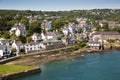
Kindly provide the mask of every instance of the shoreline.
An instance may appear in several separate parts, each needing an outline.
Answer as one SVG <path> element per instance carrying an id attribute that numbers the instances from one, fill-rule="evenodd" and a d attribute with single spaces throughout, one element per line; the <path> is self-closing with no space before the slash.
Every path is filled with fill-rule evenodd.
<path id="1" fill-rule="evenodd" d="M 40 66 L 45 64 L 54 62 L 64 60 L 69 60 L 80 59 L 84 58 L 85 55 L 90 54 L 106 54 L 106 52 L 110 52 L 113 51 L 111 52 L 115 51 L 119 51 L 120 49 L 120 47 L 116 47 L 112 49 L 110 50 L 111 49 L 99 50 L 92 49 L 92 51 L 90 48 L 86 48 L 72 52 L 63 52 L 65 53 L 60 52 L 56 54 L 55 53 L 51 54 L 53 53 L 49 54 L 50 53 L 46 54 L 44 53 L 39 55 L 31 56 L 30 56 L 26 58 L 24 57 L 19 59 L 6 64 L 7 65 L 20 65 L 27 66 L 31 66 L 35 65 L 34 66 L 38 64 L 40 64 Z M 32 70 L 29 70 L 18 73 L 16 73 L 8 75 L 2 76 L 2 79 L 0 79 L 1 80 L 5 80 L 8 79 L 12 80 L 16 78 L 23 77 L 24 75 L 26 76 L 41 72 L 41 68 L 40 67 Z"/>
<path id="2" fill-rule="evenodd" d="M 31 66 L 39 64 L 41 65 L 57 61 L 71 59 L 79 59 L 84 57 L 84 55 L 89 54 L 102 54 L 100 53 L 105 54 L 107 52 L 115 51 L 119 51 L 120 49 L 120 47 L 115 47 L 111 49 L 109 49 L 107 48 L 103 50 L 94 49 L 86 48 L 82 49 L 72 52 L 67 51 L 65 52 L 56 51 L 56 53 L 52 52 L 53 53 L 49 52 L 51 53 L 42 53 L 38 55 L 29 56 L 27 57 L 23 57 L 20 59 L 7 63 L 7 64 L 18 65 L 24 65 L 22 66 L 26 65 L 24 66 L 28 65 L 26 66 Z"/>

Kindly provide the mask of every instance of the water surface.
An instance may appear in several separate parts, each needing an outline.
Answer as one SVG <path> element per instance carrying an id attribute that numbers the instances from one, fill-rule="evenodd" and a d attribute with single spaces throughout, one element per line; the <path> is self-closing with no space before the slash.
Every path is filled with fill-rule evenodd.
<path id="1" fill-rule="evenodd" d="M 38 74 L 33 75 L 24 77 L 25 78 L 18 79 L 21 80 L 120 80 L 120 51 L 116 51 L 118 52 L 109 52 L 109 54 L 101 54 L 103 53 L 99 54 L 87 55 L 82 59 L 74 60 L 69 60 L 59 61 L 51 63 L 41 66 L 42 72 Z"/>

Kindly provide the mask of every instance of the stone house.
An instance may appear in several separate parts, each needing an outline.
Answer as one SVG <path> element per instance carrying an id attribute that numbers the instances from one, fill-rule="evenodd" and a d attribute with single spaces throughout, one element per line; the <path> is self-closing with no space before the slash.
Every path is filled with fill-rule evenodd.
<path id="1" fill-rule="evenodd" d="M 104 32 L 96 32 L 92 34 L 91 39 L 94 41 L 103 42 L 107 42 L 107 40 L 120 40 L 120 33 L 119 33 L 115 31 L 107 31 L 109 32 L 106 31 Z"/>
<path id="2" fill-rule="evenodd" d="M 64 47 L 66 46 L 59 40 L 51 39 L 50 40 L 41 42 L 40 44 L 42 49 L 47 49 L 47 50 L 59 48 Z"/>
<path id="3" fill-rule="evenodd" d="M 51 24 L 51 21 L 45 20 L 44 20 L 41 25 L 41 28 L 47 31 L 51 29 L 52 28 Z"/>
<path id="4" fill-rule="evenodd" d="M 109 21 L 108 23 L 108 27 L 111 28 L 120 27 L 120 23 L 112 21 Z"/>

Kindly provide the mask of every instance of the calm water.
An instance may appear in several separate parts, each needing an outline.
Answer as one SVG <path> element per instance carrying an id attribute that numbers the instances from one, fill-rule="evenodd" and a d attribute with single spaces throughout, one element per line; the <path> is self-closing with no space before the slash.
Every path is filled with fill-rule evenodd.
<path id="1" fill-rule="evenodd" d="M 40 68 L 42 69 L 42 73 L 33 75 L 32 76 L 28 76 L 18 80 L 120 80 L 120 51 L 117 52 L 111 52 L 108 54 L 104 54 L 102 55 L 98 54 L 90 55 L 86 55 L 83 59 L 75 60 L 70 60 L 60 61 L 52 63 L 46 64 L 48 65 L 44 65 Z"/>

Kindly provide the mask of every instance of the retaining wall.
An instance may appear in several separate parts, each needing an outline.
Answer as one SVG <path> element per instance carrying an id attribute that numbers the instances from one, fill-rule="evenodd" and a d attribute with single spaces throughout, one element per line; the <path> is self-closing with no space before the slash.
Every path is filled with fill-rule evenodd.
<path id="1" fill-rule="evenodd" d="M 40 68 L 35 68 L 37 69 L 33 69 L 31 70 L 25 71 L 18 73 L 7 75 L 2 75 L 2 78 L 1 76 L 0 80 L 12 80 L 22 77 L 34 74 L 41 72 Z"/>

